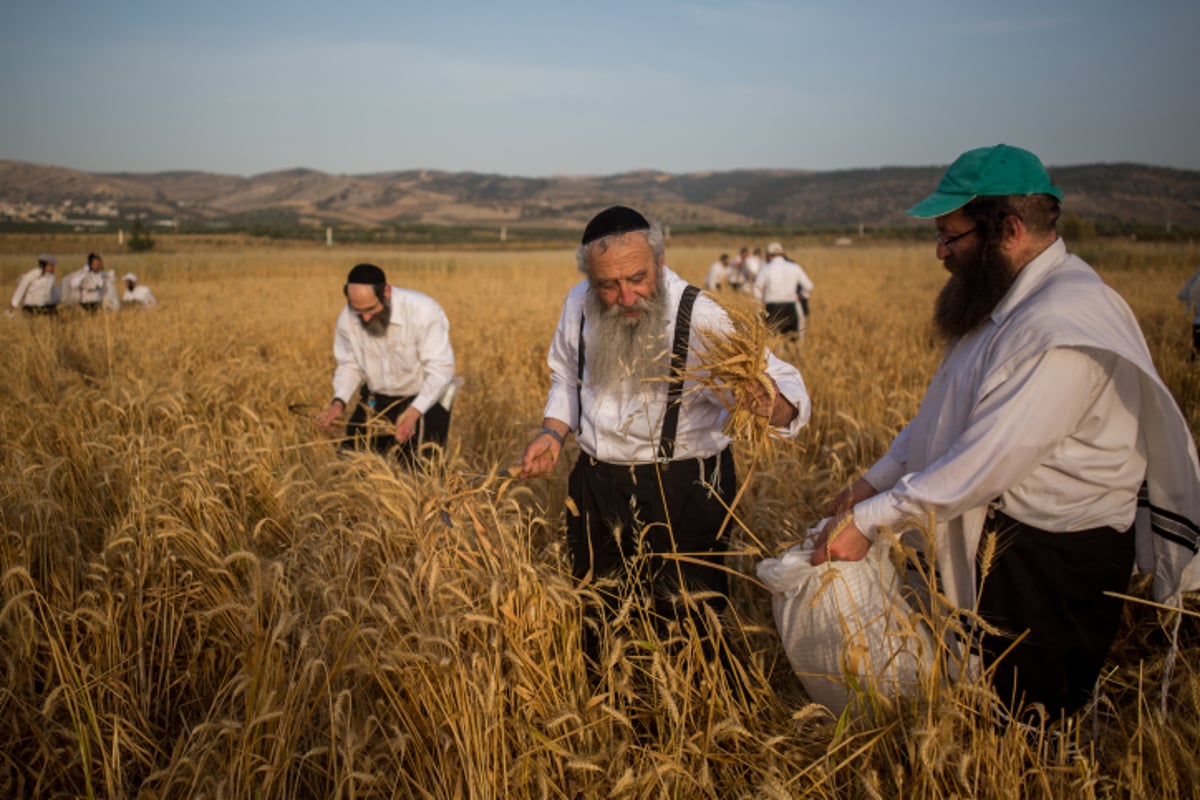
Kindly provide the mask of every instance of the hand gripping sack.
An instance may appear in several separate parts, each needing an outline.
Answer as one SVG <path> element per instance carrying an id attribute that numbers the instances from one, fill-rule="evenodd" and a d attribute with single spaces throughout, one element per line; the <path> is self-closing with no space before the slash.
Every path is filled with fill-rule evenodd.
<path id="1" fill-rule="evenodd" d="M 933 662 L 933 639 L 901 594 L 901 584 L 886 547 L 872 546 L 864 560 L 828 562 L 813 567 L 811 545 L 802 544 L 787 550 L 781 557 L 762 560 L 757 567 L 757 575 L 772 593 L 774 618 L 789 662 L 812 699 L 839 715 L 857 695 L 854 687 L 871 690 L 890 699 L 917 692 L 922 667 Z"/>

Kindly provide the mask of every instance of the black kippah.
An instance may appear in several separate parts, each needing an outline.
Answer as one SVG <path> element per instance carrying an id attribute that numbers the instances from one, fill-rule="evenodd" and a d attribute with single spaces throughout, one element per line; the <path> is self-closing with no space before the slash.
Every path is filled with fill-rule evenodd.
<path id="1" fill-rule="evenodd" d="M 585 245 L 595 240 L 609 235 L 648 230 L 650 225 L 646 218 L 633 209 L 623 206 L 612 206 L 593 217 L 586 227 L 582 237 L 581 244 Z"/>
<path id="2" fill-rule="evenodd" d="M 375 285 L 386 284 L 386 276 L 382 269 L 375 265 L 367 263 L 360 263 L 352 268 L 349 273 L 347 279 L 347 284 L 362 284 Z"/>

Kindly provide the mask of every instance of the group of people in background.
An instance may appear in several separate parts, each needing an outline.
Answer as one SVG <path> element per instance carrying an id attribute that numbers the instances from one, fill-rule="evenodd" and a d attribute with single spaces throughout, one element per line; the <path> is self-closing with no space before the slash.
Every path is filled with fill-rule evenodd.
<path id="1" fill-rule="evenodd" d="M 729 291 L 750 294 L 764 304 L 769 324 L 785 336 L 785 340 L 798 341 L 803 339 L 811 311 L 809 301 L 814 288 L 813 281 L 799 264 L 789 259 L 782 244 L 778 242 L 771 242 L 765 247 L 766 260 L 763 259 L 763 249 L 743 247 L 735 258 L 731 259 L 728 253 L 724 253 L 708 267 L 704 288 L 710 292 Z"/>
<path id="2" fill-rule="evenodd" d="M 61 307 L 77 307 L 90 312 L 95 312 L 102 308 L 117 312 L 123 305 L 153 308 L 158 302 L 149 287 L 139 284 L 136 274 L 129 272 L 122 277 L 123 291 L 115 278 L 115 271 L 105 269 L 103 258 L 95 252 L 88 254 L 85 264 L 65 277 L 61 283 L 56 283 L 57 260 L 51 253 L 42 253 L 37 258 L 38 266 L 23 274 L 11 299 L 9 314 L 19 310 L 32 315 L 55 315 Z"/>

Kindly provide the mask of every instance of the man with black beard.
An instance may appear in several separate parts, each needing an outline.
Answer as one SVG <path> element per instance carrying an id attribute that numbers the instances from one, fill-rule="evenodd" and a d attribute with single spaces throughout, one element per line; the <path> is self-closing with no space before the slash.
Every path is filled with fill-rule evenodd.
<path id="1" fill-rule="evenodd" d="M 334 347 L 337 365 L 333 379 L 334 397 L 330 405 L 317 416 L 316 425 L 323 430 L 331 430 L 337 417 L 349 407 L 356 391 L 360 399 L 348 421 L 343 448 L 367 446 L 379 454 L 394 450 L 401 463 L 411 463 L 423 444 L 445 445 L 450 419 L 448 391 L 454 378 L 455 362 L 449 338 L 449 323 L 439 304 L 425 294 L 388 285 L 383 269 L 366 263 L 351 268 L 343 291 L 348 303 L 337 318 Z M 381 416 L 394 426 L 393 435 L 373 432 L 369 418 Z"/>
<path id="2" fill-rule="evenodd" d="M 574 575 L 580 580 L 616 578 L 617 587 L 645 592 L 653 598 L 651 609 L 662 624 L 691 617 L 699 633 L 705 634 L 704 613 L 692 614 L 686 598 L 700 591 L 708 607 L 719 612 L 726 604 L 728 578 L 723 559 L 732 531 L 723 532 L 737 488 L 730 438 L 722 431 L 729 414 L 719 394 L 680 377 L 685 368 L 697 369 L 698 336 L 729 329 L 729 319 L 717 304 L 666 267 L 662 230 L 633 209 L 614 205 L 589 221 L 576 252 L 577 266 L 587 277 L 569 292 L 550 349 L 551 387 L 540 431 L 527 446 L 522 457 L 523 478 L 551 474 L 568 435 L 574 431 L 581 452 L 570 474 L 567 535 Z M 766 380 L 761 392 L 741 398 L 747 407 L 768 420 L 781 436 L 794 436 L 809 417 L 810 403 L 797 369 L 767 354 Z M 586 650 L 595 659 L 597 636 L 593 631 L 585 639 Z"/>
<path id="3" fill-rule="evenodd" d="M 952 275 L 937 299 L 934 322 L 947 350 L 915 417 L 876 464 L 825 508 L 832 519 L 816 544 L 814 561 L 862 559 L 881 531 L 917 531 L 935 521 L 931 541 L 913 538 L 935 560 L 946 596 L 959 607 L 974 608 L 1003 634 L 981 636 L 982 665 L 995 668 L 994 685 L 1005 704 L 1042 703 L 1052 716 L 1072 713 L 1087 703 L 1117 629 L 1123 602 L 1104 593 L 1125 591 L 1134 563 L 1155 575 L 1154 593 L 1163 602 L 1200 587 L 1200 469 L 1188 425 L 1155 370 L 1138 324 L 1128 306 L 1085 262 L 1070 254 L 1055 231 L 1062 197 L 1034 153 L 1000 144 L 967 152 L 950 166 L 934 193 L 907 213 L 936 220 L 938 257 Z M 996 554 L 980 584 L 981 537 L 996 536 Z"/>

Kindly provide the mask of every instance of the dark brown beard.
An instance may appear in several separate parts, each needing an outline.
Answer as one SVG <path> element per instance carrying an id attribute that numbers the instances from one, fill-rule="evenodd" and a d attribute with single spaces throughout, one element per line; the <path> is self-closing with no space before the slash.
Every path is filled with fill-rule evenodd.
<path id="1" fill-rule="evenodd" d="M 985 246 L 978 257 L 971 261 L 947 260 L 946 266 L 953 273 L 938 295 L 935 305 L 933 324 L 938 337 L 948 341 L 960 338 L 975 330 L 991 313 L 1007 293 L 1016 278 L 998 248 Z"/>

